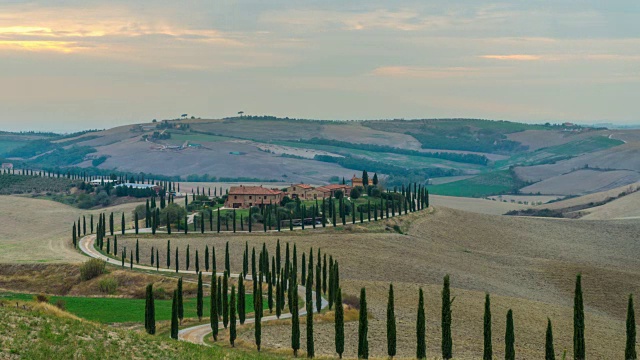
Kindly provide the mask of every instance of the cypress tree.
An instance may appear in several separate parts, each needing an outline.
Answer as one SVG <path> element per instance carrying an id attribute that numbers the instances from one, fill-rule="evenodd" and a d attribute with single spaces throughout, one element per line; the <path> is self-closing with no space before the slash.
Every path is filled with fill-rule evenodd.
<path id="1" fill-rule="evenodd" d="M 176 339 L 178 339 L 178 300 L 177 302 L 178 295 L 178 291 L 174 290 L 173 298 L 172 303 L 171 327 L 171 331 L 170 333 L 171 338 Z"/>
<path id="2" fill-rule="evenodd" d="M 110 254 L 110 240 L 108 237 L 107 242 L 107 246 L 106 250 L 107 254 Z"/>
<path id="3" fill-rule="evenodd" d="M 300 349 L 300 331 L 299 326 L 298 297 L 296 296 L 288 303 L 290 304 L 292 319 L 291 345 L 293 351 L 294 357 L 297 357 L 298 350 Z M 291 287 L 296 287 L 297 289 L 297 284 L 295 282 L 291 284 Z"/>
<path id="4" fill-rule="evenodd" d="M 636 345 L 636 330 L 635 315 L 633 299 L 633 294 L 629 295 L 627 315 L 626 324 L 626 341 L 625 356 L 625 360 L 637 360 Z"/>
<path id="5" fill-rule="evenodd" d="M 255 282 L 257 281 L 257 277 L 256 260 L 255 248 L 252 248 L 252 258 L 251 262 L 252 272 L 252 281 Z"/>
<path id="6" fill-rule="evenodd" d="M 576 280 L 574 303 L 574 335 L 573 339 L 574 345 L 574 360 L 585 360 L 585 350 L 584 327 L 584 314 L 583 299 L 581 285 L 581 274 L 578 274 Z"/>
<path id="7" fill-rule="evenodd" d="M 170 250 L 170 240 L 167 240 L 167 250 L 166 261 L 166 265 L 169 270 L 170 267 L 170 261 L 171 257 Z"/>
<path id="8" fill-rule="evenodd" d="M 191 246 L 187 245 L 186 252 L 186 259 L 185 257 L 186 263 L 186 269 L 188 272 L 190 265 L 190 247 Z"/>
<path id="9" fill-rule="evenodd" d="M 217 271 L 217 264 L 216 257 L 215 248 L 216 247 L 212 246 L 212 254 L 211 259 L 212 257 L 212 263 L 211 268 L 212 266 L 212 271 L 213 275 L 215 275 Z"/>
<path id="10" fill-rule="evenodd" d="M 202 274 L 200 271 L 198 274 L 197 301 L 197 314 L 199 321 L 201 321 L 203 316 L 203 291 Z"/>
<path id="11" fill-rule="evenodd" d="M 419 290 L 419 298 L 417 318 L 417 327 L 416 331 L 417 339 L 417 344 L 416 355 L 417 359 L 426 359 L 426 323 L 424 305 L 424 300 L 423 291 L 421 287 Z"/>
<path id="12" fill-rule="evenodd" d="M 134 212 L 134 218 L 135 232 L 136 236 L 139 232 L 139 224 L 138 213 L 136 212 Z"/>
<path id="13" fill-rule="evenodd" d="M 255 306 L 254 305 L 255 312 L 254 333 L 257 350 L 260 351 L 261 347 L 261 329 L 262 307 L 262 288 L 260 283 L 254 296 Z M 262 279 L 262 274 L 260 274 L 260 279 Z"/>
<path id="14" fill-rule="evenodd" d="M 222 293 L 222 277 L 218 277 L 217 290 L 217 302 L 216 306 L 217 306 L 219 316 L 221 316 L 223 312 Z"/>
<path id="15" fill-rule="evenodd" d="M 316 281 L 315 285 L 316 297 L 316 309 L 318 313 L 320 313 L 322 306 L 322 299 L 321 294 L 322 296 L 321 287 L 321 272 L 320 263 L 319 261 L 316 270 Z"/>
<path id="16" fill-rule="evenodd" d="M 276 318 L 279 319 L 281 315 L 282 306 L 281 289 L 280 279 L 280 275 L 279 273 L 277 278 L 275 287 L 276 295 L 275 303 L 276 311 Z"/>
<path id="17" fill-rule="evenodd" d="M 225 253 L 225 269 L 228 274 L 230 274 L 230 266 L 229 247 L 229 243 L 227 240 L 226 244 Z"/>
<path id="18" fill-rule="evenodd" d="M 341 290 L 339 287 L 336 291 L 335 306 L 335 349 L 341 359 L 344 351 L 344 308 L 342 304 L 342 297 Z"/>
<path id="19" fill-rule="evenodd" d="M 209 249 L 207 244 L 205 247 L 205 253 L 204 257 L 205 265 L 205 271 L 208 272 L 209 270 L 209 264 L 210 266 L 209 259 Z"/>
<path id="20" fill-rule="evenodd" d="M 306 286 L 306 262 L 305 253 L 303 253 L 302 256 L 302 267 L 301 280 L 302 280 L 301 284 L 304 286 Z"/>
<path id="21" fill-rule="evenodd" d="M 545 360 L 555 360 L 555 354 L 553 342 L 553 338 L 552 325 L 550 320 L 548 317 L 548 322 L 547 326 L 545 344 Z"/>
<path id="22" fill-rule="evenodd" d="M 136 254 L 135 255 L 136 259 L 136 263 L 139 264 L 139 257 L 140 259 L 139 252 L 139 239 L 136 239 L 136 246 L 135 250 Z"/>
<path id="23" fill-rule="evenodd" d="M 113 212 L 111 212 L 109 219 L 109 227 L 110 235 L 113 236 L 114 234 L 114 225 Z"/>
<path id="24" fill-rule="evenodd" d="M 248 274 L 249 266 L 249 259 L 248 242 L 245 242 L 245 247 L 243 259 L 243 274 Z"/>
<path id="25" fill-rule="evenodd" d="M 177 299 L 178 313 L 178 317 L 181 325 L 181 323 L 184 317 L 183 296 L 183 279 L 181 276 L 178 281 L 178 286 L 177 293 L 178 297 Z"/>
<path id="26" fill-rule="evenodd" d="M 178 247 L 176 247 L 175 256 L 175 265 L 176 273 L 180 272 L 179 271 L 179 252 Z"/>
<path id="27" fill-rule="evenodd" d="M 492 326 L 490 300 L 490 295 L 487 293 L 485 296 L 484 322 L 484 345 L 483 360 L 492 360 L 493 351 L 492 350 Z"/>
<path id="28" fill-rule="evenodd" d="M 155 316 L 155 308 L 153 292 L 153 284 L 148 284 L 146 291 L 145 324 L 145 328 L 148 334 L 154 335 L 156 331 Z"/>
<path id="29" fill-rule="evenodd" d="M 306 334 L 307 356 L 309 358 L 313 358 L 315 353 L 314 345 L 313 322 L 313 314 L 312 291 L 312 276 L 310 273 L 306 282 Z"/>
<path id="30" fill-rule="evenodd" d="M 237 300 L 238 314 L 240 324 L 244 324 L 245 320 L 245 310 L 246 304 L 245 295 L 244 278 L 245 276 L 243 272 L 239 277 L 238 282 L 238 297 L 237 295 L 238 302 Z"/>
<path id="31" fill-rule="evenodd" d="M 358 338 L 358 359 L 368 359 L 368 324 L 367 311 L 366 292 L 365 288 L 361 288 L 360 299 L 359 323 Z"/>
<path id="32" fill-rule="evenodd" d="M 157 248 L 156 249 L 156 270 L 159 271 L 159 252 Z"/>
<path id="33" fill-rule="evenodd" d="M 225 330 L 228 326 L 229 320 L 229 309 L 228 286 L 228 272 L 225 271 L 223 279 L 222 292 L 222 307 L 223 323 Z"/>
<path id="34" fill-rule="evenodd" d="M 273 311 L 273 284 L 269 277 L 267 282 L 268 286 L 268 302 L 269 312 L 272 313 Z"/>
<path id="35" fill-rule="evenodd" d="M 327 256 L 325 252 L 323 259 L 322 272 L 322 291 L 325 295 L 327 292 Z"/>
<path id="36" fill-rule="evenodd" d="M 451 314 L 451 305 L 452 301 L 450 295 L 450 286 L 449 275 L 444 276 L 444 281 L 442 293 L 442 312 L 441 316 L 442 332 L 442 342 L 441 346 L 442 354 L 443 359 L 447 360 L 452 358 L 452 342 L 451 323 L 452 319 Z"/>
<path id="37" fill-rule="evenodd" d="M 217 287 L 217 280 L 218 278 L 214 273 L 211 278 L 211 282 L 210 305 L 210 325 L 212 332 L 213 340 L 217 342 L 218 328 L 218 322 L 219 316 L 217 302 L 218 304 L 217 295 L 218 292 Z"/>
<path id="38" fill-rule="evenodd" d="M 121 232 L 123 236 L 125 233 L 125 216 L 123 211 L 121 218 Z"/>
<path id="39" fill-rule="evenodd" d="M 117 255 L 118 251 L 117 246 L 117 236 L 114 236 L 114 255 Z"/>
<path id="40" fill-rule="evenodd" d="M 130 268 L 133 269 L 133 250 L 131 250 L 130 253 Z"/>
<path id="41" fill-rule="evenodd" d="M 198 251 L 196 248 L 195 257 L 195 269 L 196 273 L 198 273 L 200 272 L 199 261 L 199 256 Z"/>
<path id="42" fill-rule="evenodd" d="M 396 341 L 397 343 L 396 334 L 396 324 L 394 304 L 394 295 L 393 286 L 394 285 L 390 284 L 388 297 L 387 312 L 387 352 L 389 357 L 392 358 L 396 355 Z M 423 317 L 424 315 L 424 309 L 423 311 Z M 418 341 L 420 338 L 418 335 Z M 337 306 L 336 309 L 337 312 Z M 425 347 L 426 350 L 426 344 Z"/>
<path id="43" fill-rule="evenodd" d="M 515 339 L 513 317 L 513 313 L 510 308 L 507 314 L 506 328 L 505 341 L 505 360 L 515 360 L 515 345 L 514 347 Z"/>
<path id="44" fill-rule="evenodd" d="M 229 338 L 231 346 L 234 347 L 234 343 L 236 338 L 236 293 L 235 286 L 232 286 L 230 300 L 230 323 Z"/>
<path id="45" fill-rule="evenodd" d="M 77 248 L 77 242 L 76 227 L 76 223 L 74 222 L 72 230 L 72 241 L 74 248 Z"/>
<path id="46" fill-rule="evenodd" d="M 203 235 L 205 231 L 205 222 L 204 213 L 201 212 L 201 218 L 200 222 L 201 232 Z"/>

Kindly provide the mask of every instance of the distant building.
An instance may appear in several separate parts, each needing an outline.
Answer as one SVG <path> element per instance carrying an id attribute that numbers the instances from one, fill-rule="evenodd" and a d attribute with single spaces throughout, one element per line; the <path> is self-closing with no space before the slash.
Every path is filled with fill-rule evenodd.
<path id="1" fill-rule="evenodd" d="M 270 204 L 278 204 L 282 200 L 283 192 L 276 189 L 270 189 L 260 186 L 245 186 L 242 185 L 238 186 L 234 186 L 230 188 L 225 203 L 225 207 L 230 208 L 249 208 L 253 206 L 257 206 L 261 207 Z"/>
<path id="2" fill-rule="evenodd" d="M 352 187 L 348 185 L 338 184 L 331 184 L 329 185 L 323 186 L 315 188 L 311 193 L 314 198 L 323 198 L 334 197 L 336 191 L 341 190 L 346 197 L 350 196 L 351 189 Z"/>
<path id="3" fill-rule="evenodd" d="M 12 167 L 14 167 L 12 163 L 2 163 L 1 168 L 5 170 L 10 170 L 14 168 Z"/>
<path id="4" fill-rule="evenodd" d="M 123 184 L 116 185 L 116 187 L 125 187 L 137 189 L 152 189 L 156 191 L 156 192 L 161 190 L 161 187 L 157 185 L 151 184 L 128 183 L 123 183 Z"/>
<path id="5" fill-rule="evenodd" d="M 306 184 L 296 184 L 290 186 L 286 188 L 286 195 L 293 199 L 298 198 L 302 200 L 310 199 L 314 198 L 312 192 L 314 188 L 310 185 Z"/>
<path id="6" fill-rule="evenodd" d="M 351 180 L 352 184 L 352 187 L 361 186 L 363 186 L 363 179 L 361 178 L 356 177 L 355 173 Z"/>
<path id="7" fill-rule="evenodd" d="M 93 186 L 99 186 L 105 184 L 117 184 L 118 182 L 117 180 L 107 179 L 95 179 L 89 182 Z"/>

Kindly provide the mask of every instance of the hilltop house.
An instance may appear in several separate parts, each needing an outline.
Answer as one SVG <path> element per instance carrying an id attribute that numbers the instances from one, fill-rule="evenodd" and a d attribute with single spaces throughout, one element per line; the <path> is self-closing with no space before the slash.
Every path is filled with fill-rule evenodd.
<path id="1" fill-rule="evenodd" d="M 355 173 L 351 180 L 352 184 L 352 187 L 361 186 L 363 186 L 363 179 L 361 178 L 356 177 Z"/>
<path id="2" fill-rule="evenodd" d="M 311 193 L 313 197 L 318 199 L 331 197 L 335 196 L 335 191 L 341 190 L 346 197 L 350 196 L 350 194 L 352 187 L 348 185 L 340 184 L 330 184 L 313 189 Z"/>
<path id="3" fill-rule="evenodd" d="M 1 168 L 2 169 L 6 170 L 10 170 L 14 168 L 13 163 L 2 163 Z"/>
<path id="4" fill-rule="evenodd" d="M 286 188 L 286 195 L 293 199 L 298 198 L 302 200 L 312 199 L 313 197 L 312 190 L 314 189 L 311 185 L 305 184 L 293 184 Z"/>
<path id="5" fill-rule="evenodd" d="M 234 186 L 230 188 L 225 203 L 225 207 L 230 208 L 249 208 L 253 206 L 260 206 L 271 204 L 278 204 L 282 200 L 283 192 L 276 189 L 270 189 L 260 186 L 245 186 L 241 185 L 239 186 Z"/>

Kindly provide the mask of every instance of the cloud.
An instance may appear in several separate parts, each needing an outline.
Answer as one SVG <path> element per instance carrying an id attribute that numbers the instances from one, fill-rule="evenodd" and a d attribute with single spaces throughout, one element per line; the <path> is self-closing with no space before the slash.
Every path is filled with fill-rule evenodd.
<path id="1" fill-rule="evenodd" d="M 487 59 L 499 60 L 512 61 L 533 61 L 542 60 L 545 58 L 539 55 L 517 54 L 512 54 L 508 55 L 483 55 L 479 57 Z"/>
<path id="2" fill-rule="evenodd" d="M 423 67 L 401 66 L 385 66 L 374 69 L 371 74 L 375 76 L 407 78 L 440 78 L 463 77 L 483 75 L 483 71 L 479 68 L 461 67 Z"/>

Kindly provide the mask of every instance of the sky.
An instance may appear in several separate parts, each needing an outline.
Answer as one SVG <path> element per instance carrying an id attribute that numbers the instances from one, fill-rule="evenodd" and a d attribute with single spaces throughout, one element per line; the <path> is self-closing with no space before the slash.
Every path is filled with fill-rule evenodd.
<path id="1" fill-rule="evenodd" d="M 277 0 L 241 1 L 229 0 L 135 1 L 55 0 L 41 1 L 3 0 L 0 4 L 0 130 L 40 130 L 71 131 L 178 117 L 185 113 L 204 118 L 221 118 L 243 111 L 247 114 L 319 119 L 364 119 L 464 117 L 536 122 L 609 122 L 619 124 L 639 124 L 636 98 L 640 88 L 640 2 L 633 0 L 546 0 L 499 2 L 479 0 L 420 1 L 340 0 Z"/>

